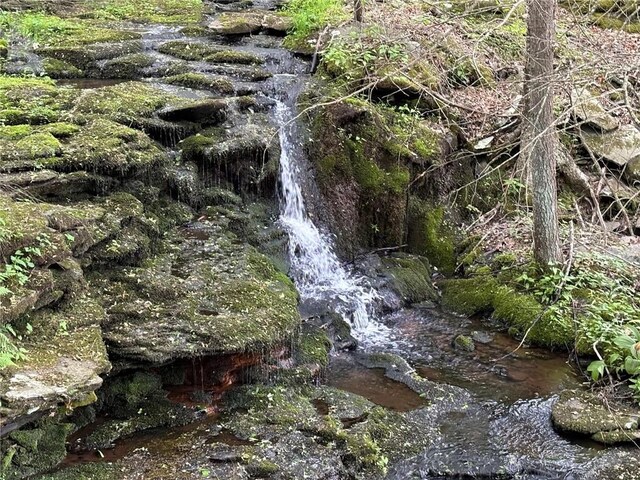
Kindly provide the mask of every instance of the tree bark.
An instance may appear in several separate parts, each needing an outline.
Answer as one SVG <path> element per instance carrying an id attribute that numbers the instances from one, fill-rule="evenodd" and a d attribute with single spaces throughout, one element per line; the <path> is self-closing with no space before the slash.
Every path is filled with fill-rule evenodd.
<path id="1" fill-rule="evenodd" d="M 557 0 L 527 0 L 528 9 L 527 28 L 527 45 L 525 75 L 523 129 L 521 141 L 521 153 L 526 168 L 530 171 L 533 211 L 534 258 L 543 267 L 556 263 L 560 263 L 562 259 L 559 240 L 557 210 L 556 160 L 555 152 L 556 140 L 553 111 L 553 90 L 552 85 L 554 53 L 553 48 L 555 33 L 555 15 Z"/>
<path id="2" fill-rule="evenodd" d="M 361 23 L 363 20 L 364 10 L 364 6 L 363 4 L 364 0 L 354 0 L 354 17 L 356 22 Z"/>

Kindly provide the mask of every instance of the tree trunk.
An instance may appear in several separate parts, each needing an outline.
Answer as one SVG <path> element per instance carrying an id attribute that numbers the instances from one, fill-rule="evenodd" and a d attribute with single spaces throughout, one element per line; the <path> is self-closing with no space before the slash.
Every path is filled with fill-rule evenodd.
<path id="1" fill-rule="evenodd" d="M 355 21 L 361 23 L 363 20 L 364 9 L 364 5 L 363 4 L 364 0 L 354 0 L 354 15 Z"/>
<path id="2" fill-rule="evenodd" d="M 532 194 L 534 229 L 534 258 L 543 267 L 562 261 L 558 231 L 557 205 L 556 164 L 555 148 L 556 144 L 556 135 L 553 113 L 553 95 L 552 80 L 553 72 L 556 0 L 528 0 L 527 39 L 524 97 L 524 118 L 521 142 L 521 155 L 525 156 L 523 160 L 530 173 Z"/>

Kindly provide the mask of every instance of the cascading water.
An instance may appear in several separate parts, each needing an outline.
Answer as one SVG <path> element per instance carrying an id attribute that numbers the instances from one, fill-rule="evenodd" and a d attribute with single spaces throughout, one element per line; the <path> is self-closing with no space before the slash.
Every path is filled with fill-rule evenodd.
<path id="1" fill-rule="evenodd" d="M 302 150 L 295 140 L 295 108 L 279 100 L 275 109 L 275 120 L 280 128 L 279 133 L 281 152 L 280 165 L 281 198 L 280 221 L 289 234 L 289 253 L 291 264 L 291 273 L 304 302 L 326 302 L 339 314 L 352 323 L 355 333 L 362 337 L 365 331 L 373 330 L 380 331 L 381 326 L 372 320 L 377 293 L 364 280 L 346 269 L 335 254 L 330 236 L 322 232 L 308 216 L 302 192 L 300 172 L 300 160 L 304 158 Z"/>

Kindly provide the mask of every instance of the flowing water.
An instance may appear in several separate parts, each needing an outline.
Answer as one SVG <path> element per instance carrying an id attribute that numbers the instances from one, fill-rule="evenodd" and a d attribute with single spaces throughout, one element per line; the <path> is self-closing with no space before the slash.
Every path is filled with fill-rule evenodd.
<path id="1" fill-rule="evenodd" d="M 303 302 L 328 302 L 335 311 L 351 322 L 356 331 L 362 333 L 373 323 L 372 318 L 375 312 L 376 293 L 366 282 L 364 278 L 356 276 L 345 268 L 335 253 L 331 237 L 316 226 L 307 213 L 302 188 L 300 161 L 303 155 L 296 132 L 295 111 L 292 100 L 288 103 L 278 101 L 275 108 L 275 121 L 280 128 L 279 133 L 281 151 L 280 162 L 281 204 L 280 222 L 289 234 L 289 254 L 291 265 L 291 272 Z"/>

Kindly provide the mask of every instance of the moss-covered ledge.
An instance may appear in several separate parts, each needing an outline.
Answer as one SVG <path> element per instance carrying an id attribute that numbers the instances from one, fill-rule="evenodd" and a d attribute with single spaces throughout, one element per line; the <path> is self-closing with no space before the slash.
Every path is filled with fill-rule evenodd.
<path id="1" fill-rule="evenodd" d="M 526 336 L 527 341 L 542 346 L 554 348 L 564 348 L 575 345 L 575 334 L 571 321 L 564 321 L 556 316 L 554 311 L 542 305 L 530 294 L 519 292 L 507 285 L 501 283 L 490 274 L 482 274 L 469 278 L 449 279 L 440 281 L 438 285 L 442 292 L 442 307 L 463 315 L 488 314 L 509 329 L 509 333 L 515 336 Z"/>

